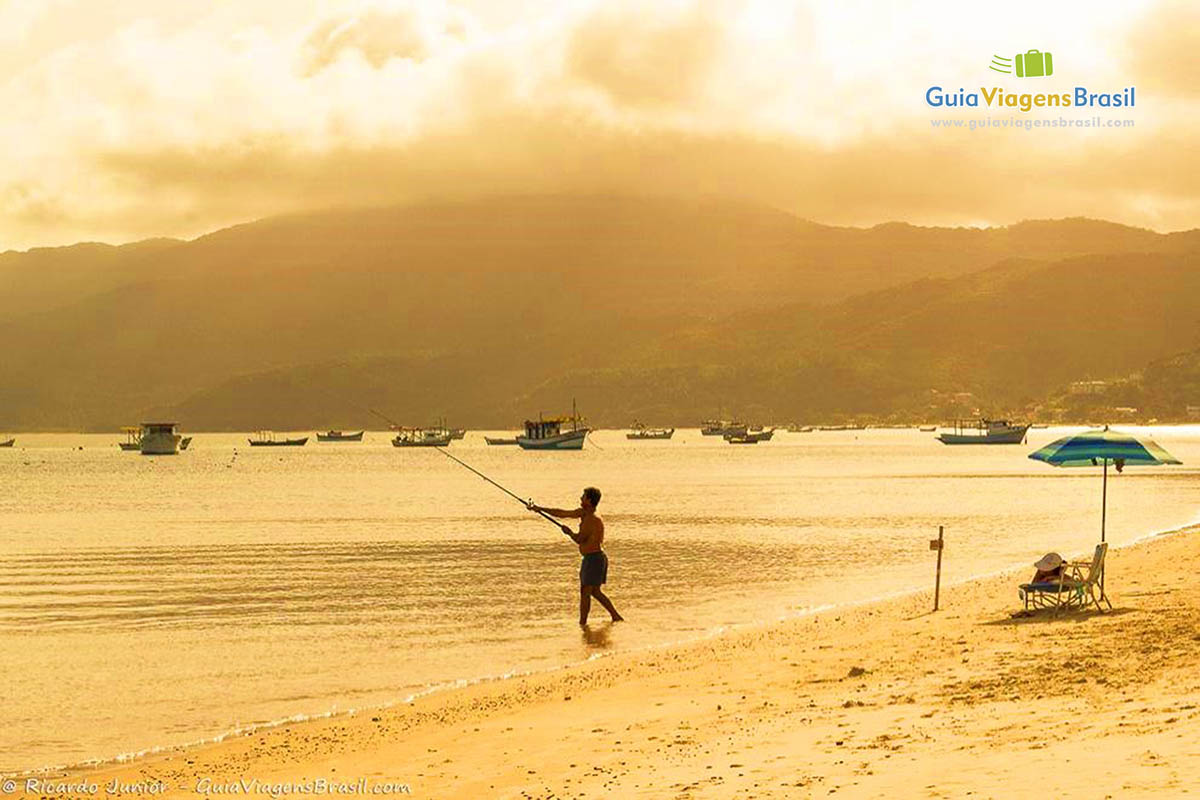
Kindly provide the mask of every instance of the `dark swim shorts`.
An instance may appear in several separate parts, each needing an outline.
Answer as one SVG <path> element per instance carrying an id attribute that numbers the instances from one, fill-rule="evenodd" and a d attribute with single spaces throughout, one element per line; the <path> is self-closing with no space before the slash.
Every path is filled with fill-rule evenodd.
<path id="1" fill-rule="evenodd" d="M 580 584 L 584 586 L 601 585 L 605 583 L 607 578 L 608 559 L 604 551 L 584 555 L 581 562 L 580 571 Z"/>

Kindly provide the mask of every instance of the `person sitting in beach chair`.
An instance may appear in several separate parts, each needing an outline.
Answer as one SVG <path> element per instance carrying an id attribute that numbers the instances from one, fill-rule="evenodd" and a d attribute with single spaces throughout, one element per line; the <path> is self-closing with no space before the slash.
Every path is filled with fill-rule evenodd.
<path id="1" fill-rule="evenodd" d="M 1036 571 L 1032 582 L 1019 586 L 1019 595 L 1024 602 L 1024 614 L 1030 613 L 1031 609 L 1050 607 L 1059 610 L 1070 608 L 1086 608 L 1094 604 L 1099 611 L 1103 611 L 1102 601 L 1111 610 L 1112 604 L 1104 594 L 1102 580 L 1107 544 L 1102 542 L 1096 546 L 1091 562 L 1066 563 L 1057 553 L 1049 553 L 1034 564 Z"/>
<path id="2" fill-rule="evenodd" d="M 1051 582 L 1057 582 L 1063 575 L 1065 567 L 1065 561 L 1058 553 L 1050 552 L 1034 563 L 1036 572 L 1029 583 L 1033 584 Z"/>
<path id="3" fill-rule="evenodd" d="M 1075 589 L 1075 582 L 1068 577 L 1068 565 L 1058 553 L 1050 552 L 1034 563 L 1035 571 L 1033 578 L 1027 583 L 1019 585 L 1019 596 L 1023 600 L 1026 612 L 1036 608 L 1049 607 L 1057 607 L 1061 604 L 1063 592 L 1070 593 Z"/>

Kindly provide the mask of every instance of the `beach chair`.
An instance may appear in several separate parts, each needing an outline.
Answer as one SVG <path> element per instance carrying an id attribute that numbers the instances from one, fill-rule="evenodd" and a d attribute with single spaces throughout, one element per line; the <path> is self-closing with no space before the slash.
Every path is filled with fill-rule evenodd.
<path id="1" fill-rule="evenodd" d="M 1111 610 L 1113 606 L 1103 592 L 1101 584 L 1108 543 L 1101 543 L 1096 546 L 1091 562 L 1066 562 L 1058 581 L 1020 585 L 1019 596 L 1024 601 L 1026 611 L 1043 608 L 1052 608 L 1056 613 L 1073 608 L 1085 609 L 1094 604 L 1099 611 L 1104 612 L 1102 601 Z"/>

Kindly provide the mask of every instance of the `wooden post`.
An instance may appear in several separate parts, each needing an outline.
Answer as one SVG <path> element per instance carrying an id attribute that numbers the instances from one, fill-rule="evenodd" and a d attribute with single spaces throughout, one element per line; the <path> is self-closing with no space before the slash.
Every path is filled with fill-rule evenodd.
<path id="1" fill-rule="evenodd" d="M 937 561 L 935 585 L 935 597 L 933 610 L 936 612 L 939 608 L 940 592 L 940 581 L 942 562 L 942 555 L 944 543 L 943 534 L 944 530 L 943 526 L 939 526 L 939 534 L 937 540 L 930 540 L 930 549 L 937 550 Z"/>

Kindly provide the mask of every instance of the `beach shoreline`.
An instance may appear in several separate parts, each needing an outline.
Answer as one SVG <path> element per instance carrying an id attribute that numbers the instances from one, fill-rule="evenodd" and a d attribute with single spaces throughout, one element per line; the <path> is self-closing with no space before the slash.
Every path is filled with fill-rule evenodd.
<path id="1" fill-rule="evenodd" d="M 689 637 L 614 651 L 596 650 L 586 658 L 532 670 L 516 669 L 498 674 L 456 678 L 417 689 L 399 699 L 357 707 L 294 714 L 281 718 L 239 725 L 216 734 L 178 743 L 148 746 L 140 750 L 84 759 L 69 763 L 45 765 L 13 771 L 0 770 L 0 777 L 20 777 L 47 774 L 73 774 L 85 770 L 105 770 L 110 767 L 221 744 L 227 740 L 281 727 L 357 716 L 366 713 L 376 713 L 411 704 L 418 699 L 504 681 L 545 676 L 580 667 L 601 659 L 627 657 L 671 650 L 753 631 L 807 617 L 919 597 L 932 596 L 932 590 L 925 588 L 906 588 L 880 595 L 804 608 L 781 616 L 718 626 Z M 1027 569 L 1023 566 L 1010 566 L 943 582 L 942 590 L 990 579 L 1018 576 Z M 1148 532 L 1113 549 L 1127 548 L 1162 536 L 1183 533 L 1194 527 L 1200 531 L 1200 521 L 1179 528 Z M 1090 552 L 1063 553 L 1068 560 L 1083 560 L 1090 557 Z M 610 627 L 606 622 L 589 626 L 602 635 Z"/>
<path id="2" fill-rule="evenodd" d="M 1200 566 L 1199 527 L 1147 538 L 1109 553 L 1109 574 L 1116 611 L 1014 619 L 1017 575 L 990 576 L 943 587 L 943 610 L 933 615 L 926 591 L 741 628 L 674 646 L 618 653 L 550 671 L 483 681 L 421 695 L 411 702 L 250 730 L 213 742 L 159 751 L 133 760 L 34 773 L 43 780 L 90 781 L 106 796 L 214 794 L 214 787 L 284 787 L 283 795 L 344 783 L 341 789 L 405 787 L 415 796 L 573 797 L 578 796 L 813 796 L 833 790 L 859 797 L 903 788 L 913 772 L 928 776 L 923 789 L 932 794 L 972 786 L 999 797 L 1028 785 L 1028 763 L 1086 763 L 1105 769 L 1117 795 L 1164 793 L 1197 776 L 1197 763 L 1186 764 L 1187 745 L 1200 731 L 1200 711 L 1186 700 L 1200 689 L 1188 674 L 1200 661 L 1187 631 L 1200 629 L 1200 592 L 1188 584 Z M 1108 738 L 1155 754 L 1125 772 L 1095 758 Z M 935 780 L 947 761 L 972 758 L 969 776 Z M 30 793 L 19 780 L 16 795 L 57 796 L 43 784 Z M 980 725 L 998 731 L 994 744 L 970 732 Z M 1073 646 L 1039 653 L 1046 636 Z M 1132 723 L 1123 711 L 1130 703 L 1138 704 Z M 1156 576 L 1154 590 L 1145 591 L 1146 575 Z M 1023 756 L 1009 765 L 1005 752 Z"/>

